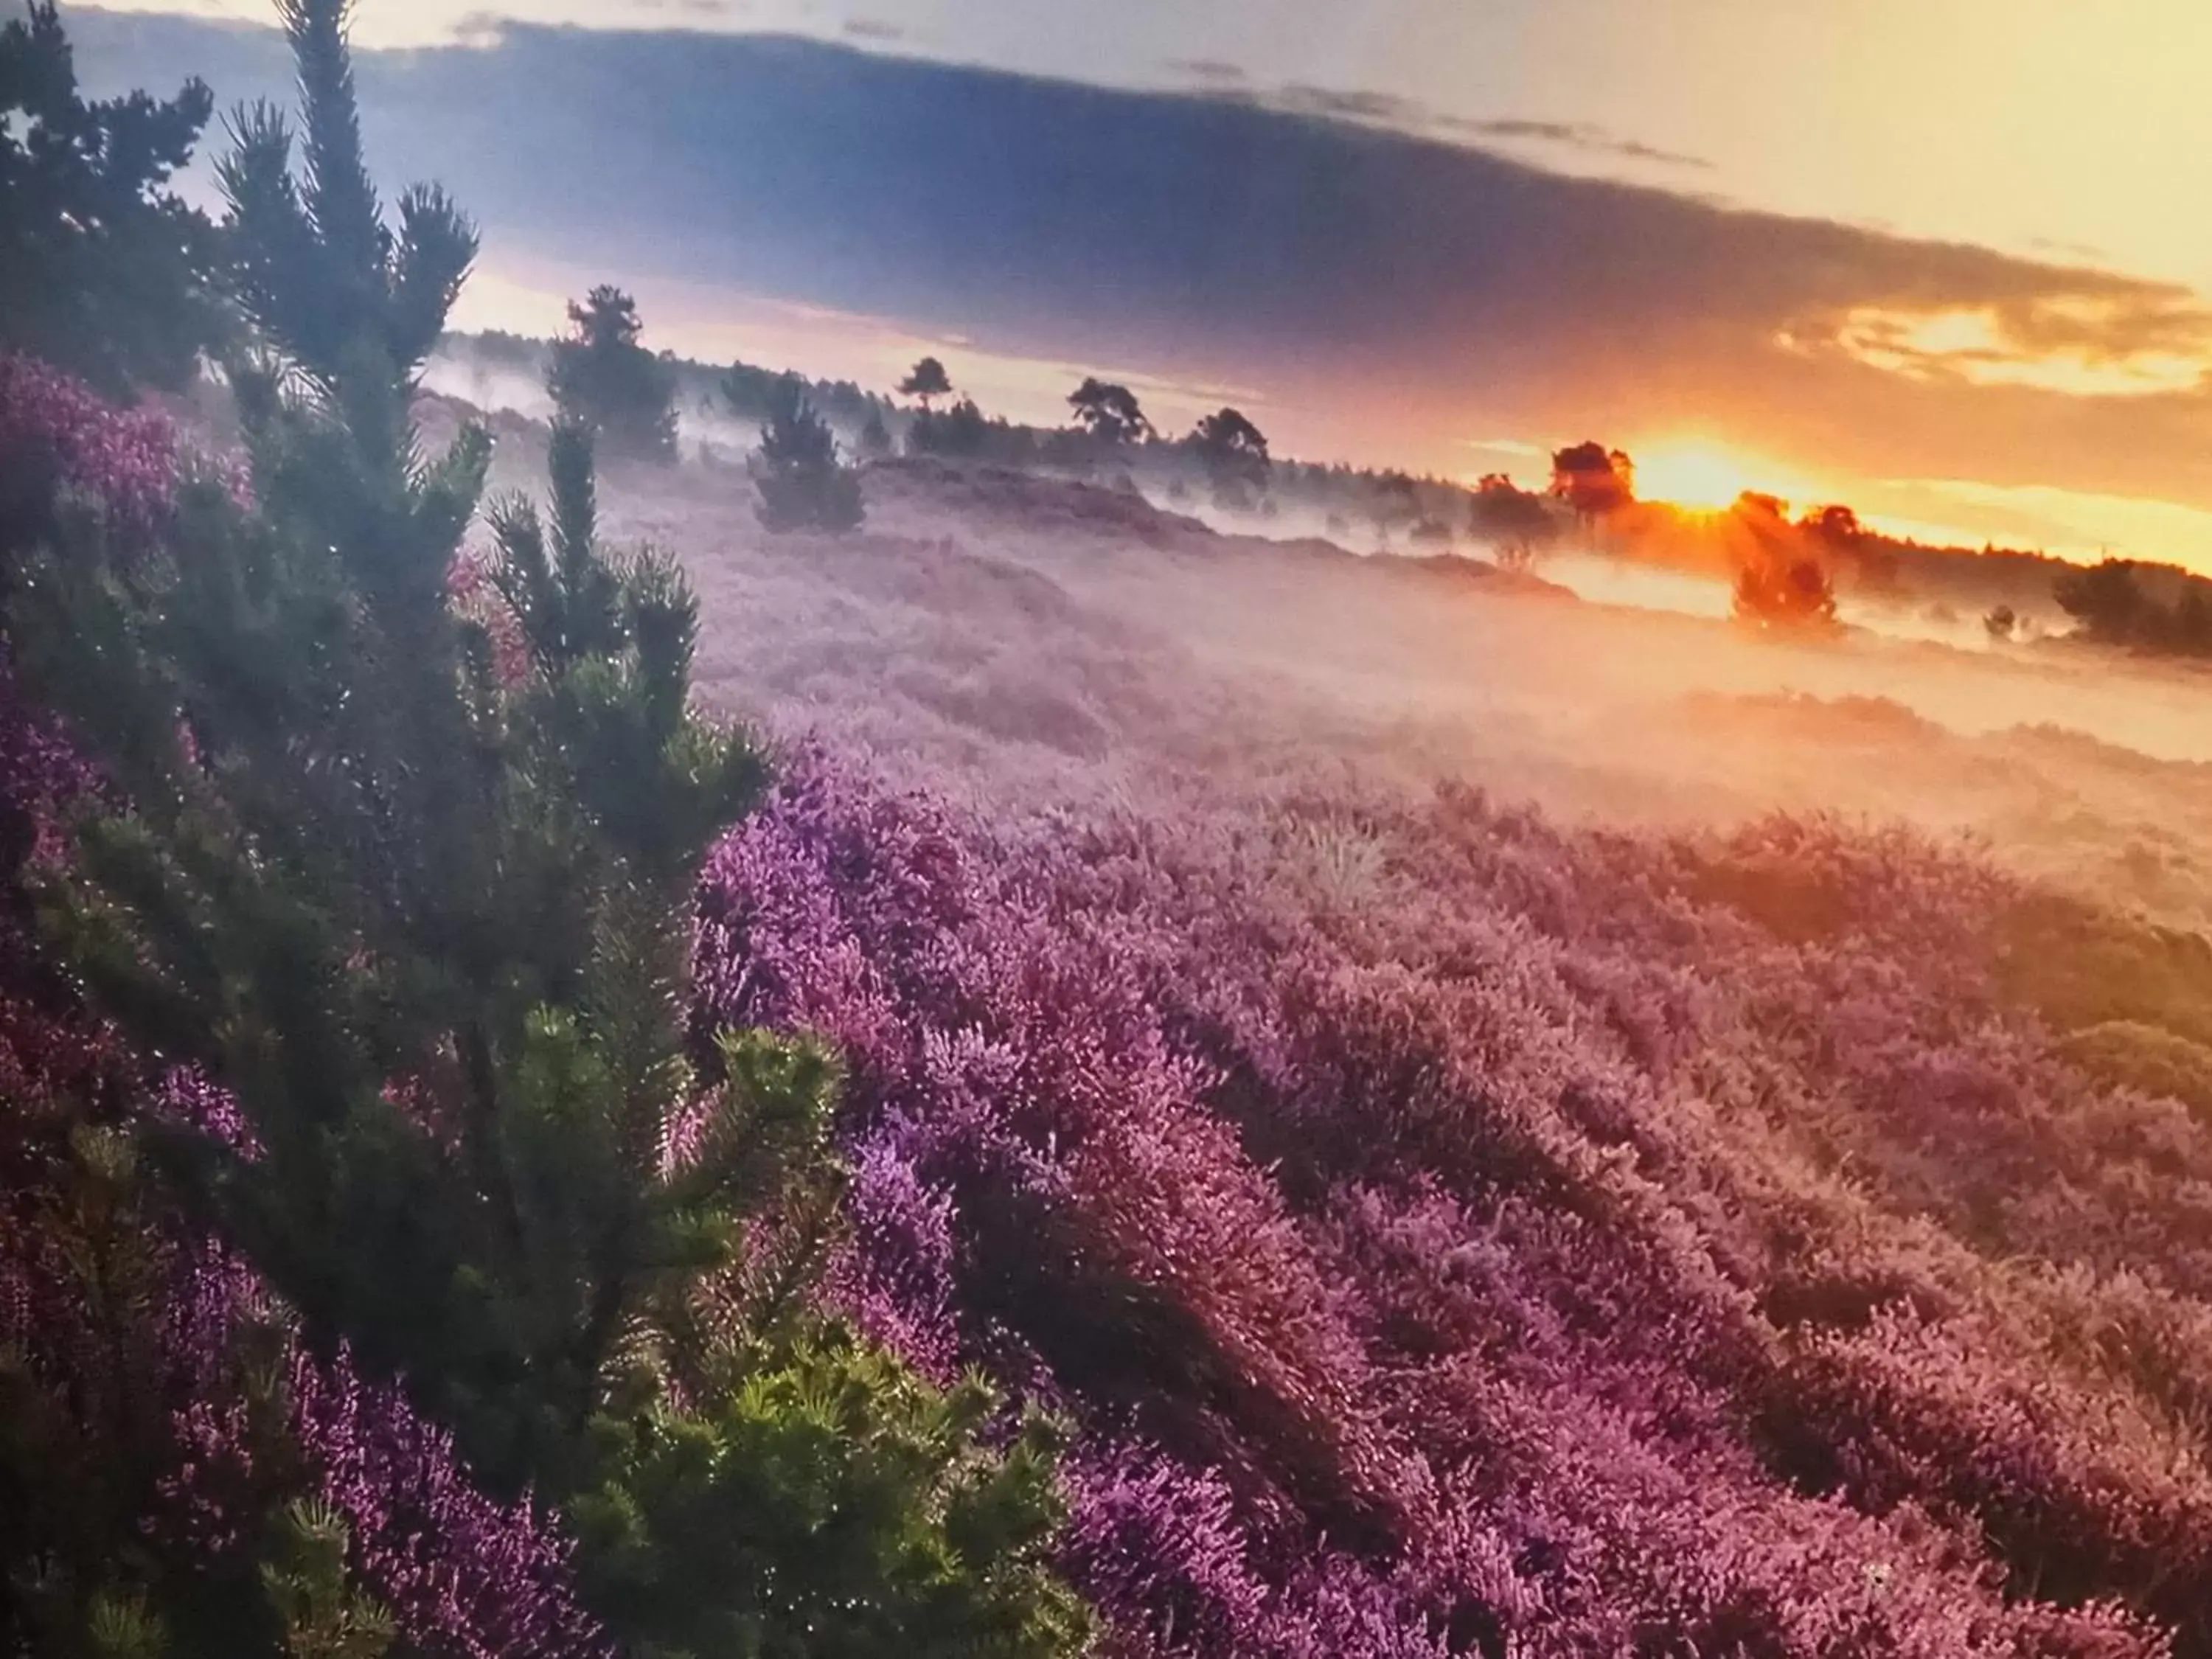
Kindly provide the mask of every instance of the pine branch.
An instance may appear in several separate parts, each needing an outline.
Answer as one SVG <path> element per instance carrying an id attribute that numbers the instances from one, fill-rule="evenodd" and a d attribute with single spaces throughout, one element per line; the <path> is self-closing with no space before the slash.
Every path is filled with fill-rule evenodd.
<path id="1" fill-rule="evenodd" d="M 477 229 L 440 185 L 416 185 L 404 193 L 399 204 L 400 229 L 393 264 L 388 343 L 393 358 L 411 377 L 434 346 L 477 256 L 480 242 Z"/>
<path id="2" fill-rule="evenodd" d="M 277 0 L 280 17 L 296 63 L 305 121 L 306 212 L 319 242 L 333 256 L 337 276 L 360 294 L 382 286 L 391 241 L 381 223 L 380 207 L 363 158 L 348 39 L 352 0 Z"/>
<path id="3" fill-rule="evenodd" d="M 555 421 L 549 448 L 548 462 L 552 498 L 555 543 L 559 556 L 562 585 L 572 593 L 580 592 L 599 559 L 593 444 L 591 428 L 580 422 L 563 419 Z"/>
<path id="4" fill-rule="evenodd" d="M 252 322 L 277 339 L 294 343 L 313 333 L 313 320 L 295 315 L 289 302 L 300 271 L 313 270 L 317 261 L 315 234 L 292 173 L 292 133 L 288 118 L 271 103 L 258 101 L 236 109 L 226 121 L 231 148 L 217 166 L 217 179 L 230 214 L 229 234 L 239 296 Z"/>

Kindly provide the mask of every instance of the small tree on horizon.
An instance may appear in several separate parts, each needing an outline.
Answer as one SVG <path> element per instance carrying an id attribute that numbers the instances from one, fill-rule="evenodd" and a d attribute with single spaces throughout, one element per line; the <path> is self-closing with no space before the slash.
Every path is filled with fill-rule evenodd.
<path id="1" fill-rule="evenodd" d="M 2079 622 L 2081 632 L 2100 643 L 2126 644 L 2136 642 L 2143 633 L 2147 615 L 2156 607 L 2138 580 L 2136 561 L 2107 556 L 2094 566 L 2065 572 L 2055 580 L 2052 595 L 2060 607 Z"/>
<path id="2" fill-rule="evenodd" d="M 1411 475 L 1395 469 L 1383 471 L 1373 480 L 1367 502 L 1368 517 L 1375 525 L 1378 543 L 1387 548 L 1393 526 L 1414 522 L 1421 517 L 1418 488 Z"/>
<path id="3" fill-rule="evenodd" d="M 811 405 L 799 377 L 787 374 L 770 393 L 769 418 L 763 427 L 754 468 L 757 518 L 773 533 L 807 528 L 843 532 L 858 526 L 866 516 L 858 471 L 841 461 L 838 445 L 830 426 Z"/>
<path id="4" fill-rule="evenodd" d="M 1800 521 L 1800 528 L 1816 540 L 1841 553 L 1855 551 L 1867 533 L 1855 510 L 1846 504 L 1829 504 L 1809 509 Z"/>
<path id="5" fill-rule="evenodd" d="M 1153 434 L 1155 429 L 1143 412 L 1138 397 L 1127 386 L 1087 376 L 1066 400 L 1073 409 L 1076 422 L 1098 441 L 1116 446 L 1136 443 Z"/>
<path id="6" fill-rule="evenodd" d="M 590 427 L 606 452 L 626 458 L 666 463 L 677 459 L 678 422 L 674 406 L 674 377 L 668 366 L 641 343 L 642 325 L 633 297 L 613 284 L 601 284 L 567 308 L 571 333 L 554 343 L 546 385 L 562 418 Z"/>
<path id="7" fill-rule="evenodd" d="M 1762 627 L 1813 633 L 1832 632 L 1838 626 L 1834 593 L 1825 569 L 1816 558 L 1803 557 L 1747 565 L 1740 573 L 1734 596 L 1734 613 L 1737 620 Z"/>
<path id="8" fill-rule="evenodd" d="M 1468 528 L 1471 535 L 1491 544 L 1499 563 L 1508 568 L 1526 570 L 1539 552 L 1559 538 L 1561 528 L 1541 495 L 1516 487 L 1506 474 L 1493 473 L 1482 477 L 1468 501 Z"/>
<path id="9" fill-rule="evenodd" d="M 1255 423 L 1234 407 L 1225 407 L 1197 421 L 1188 441 L 1206 470 L 1217 506 L 1233 508 L 1249 507 L 1252 491 L 1264 488 L 1271 469 L 1267 441 Z"/>
<path id="10" fill-rule="evenodd" d="M 943 363 L 933 356 L 926 356 L 919 360 L 907 376 L 896 389 L 900 395 L 917 398 L 925 412 L 931 411 L 933 398 L 951 395 L 953 387 Z"/>
<path id="11" fill-rule="evenodd" d="M 911 454 L 969 459 L 981 456 L 992 441 L 994 424 L 970 397 L 963 397 L 944 411 L 933 412 L 925 409 L 912 419 L 906 434 L 907 448 Z"/>
<path id="12" fill-rule="evenodd" d="M 1566 501 L 1587 528 L 1593 528 L 1598 520 L 1634 501 L 1633 462 L 1624 450 L 1608 449 L 1592 440 L 1555 451 L 1552 459 L 1552 494 Z"/>

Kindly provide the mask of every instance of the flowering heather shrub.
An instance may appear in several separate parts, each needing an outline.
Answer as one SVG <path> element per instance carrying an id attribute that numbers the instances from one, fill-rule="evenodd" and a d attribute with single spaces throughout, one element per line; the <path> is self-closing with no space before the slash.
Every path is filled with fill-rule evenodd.
<path id="1" fill-rule="evenodd" d="M 854 1258 L 837 1280 L 865 1324 L 933 1370 L 975 1361 L 1078 1422 L 1065 1561 L 1127 1654 L 2148 1655 L 2212 1652 L 2201 1603 L 2212 1519 L 2200 1377 L 2212 1373 L 2191 1193 L 2212 1169 L 2212 1134 L 2179 1109 L 2097 1087 L 2003 994 L 1992 943 L 2019 894 L 1984 871 L 1905 839 L 1784 822 L 1714 844 L 1574 834 L 1451 791 L 1421 809 L 1335 792 L 1171 824 L 1064 824 L 1012 838 L 799 757 L 766 809 L 725 840 L 703 878 L 696 968 L 702 1030 L 729 1021 L 820 1031 L 846 1053 Z"/>
<path id="2" fill-rule="evenodd" d="M 108 1035 L 33 982 L 21 916 L 13 908 L 0 924 L 0 1552 L 10 1573 L 36 1560 L 42 1576 L 0 1593 L 0 1642 L 57 1640 L 102 1596 L 130 1593 L 125 1562 L 149 1553 L 165 1597 L 173 1633 L 228 1653 L 264 1650 L 258 1572 L 287 1503 L 319 1499 L 344 1522 L 350 1583 L 387 1609 L 409 1652 L 462 1659 L 595 1655 L 608 1646 L 569 1589 L 567 1543 L 527 1502 L 501 1504 L 471 1486 L 446 1432 L 418 1417 L 397 1386 L 363 1384 L 345 1353 L 319 1360 L 297 1344 L 286 1316 L 240 1260 L 197 1235 L 140 1169 L 133 1123 L 180 1122 L 252 1157 L 258 1149 L 234 1100 L 200 1076 L 179 1070 L 149 1091 Z M 160 533 L 180 476 L 170 427 L 159 415 L 118 410 L 42 364 L 0 358 L 0 470 L 19 534 L 62 496 L 134 539 Z M 96 781 L 53 725 L 20 696 L 0 643 L 0 828 L 11 902 L 28 860 L 57 855 L 55 814 Z"/>
<path id="3" fill-rule="evenodd" d="M 319 1498 L 345 1522 L 349 1581 L 388 1610 L 409 1651 L 446 1659 L 565 1659 L 608 1651 L 569 1589 L 567 1543 L 529 1503 L 498 1504 L 471 1486 L 447 1433 L 419 1418 L 396 1386 L 364 1384 L 343 1352 L 319 1360 L 297 1344 L 288 1316 L 237 1257 L 194 1237 L 161 1206 L 125 1133 L 94 1123 L 80 1104 L 89 1085 L 119 1093 L 125 1078 L 112 1053 L 82 1028 L 0 998 L 0 1491 L 9 1494 L 0 1550 L 10 1571 L 42 1559 L 49 1577 L 13 1613 L 0 1596 L 0 1634 L 53 1626 L 63 1604 L 119 1588 L 104 1580 L 149 1551 L 173 1615 L 220 1651 L 256 1652 L 257 1571 L 284 1504 Z M 204 1085 L 179 1079 L 168 1109 L 219 1118 L 224 1103 Z"/>
<path id="4" fill-rule="evenodd" d="M 482 555 L 465 553 L 451 566 L 447 589 L 455 614 L 469 625 L 480 629 L 489 653 L 492 676 L 497 685 L 512 690 L 525 684 L 529 674 L 529 646 L 513 610 L 500 599 L 492 580 L 490 559 Z"/>
<path id="5" fill-rule="evenodd" d="M 0 356 L 0 517 L 21 531 L 27 514 L 35 518 L 47 510 L 46 499 L 57 485 L 97 498 L 121 526 L 142 530 L 159 525 L 173 505 L 179 477 L 175 434 L 167 417 L 152 410 L 122 410 L 70 376 L 27 356 Z"/>
<path id="6" fill-rule="evenodd" d="M 0 595 L 13 580 L 13 562 L 22 545 L 40 532 L 64 497 L 102 514 L 124 534 L 149 533 L 164 522 L 173 502 L 179 472 L 173 429 L 165 417 L 151 410 L 122 410 L 66 374 L 28 357 L 0 354 Z M 0 634 L 0 874 L 9 897 L 0 908 L 0 975 L 21 972 L 20 872 L 27 861 L 51 851 L 57 808 L 91 784 L 92 775 L 43 713 L 29 706 L 16 684 L 7 640 Z"/>
<path id="7" fill-rule="evenodd" d="M 401 1638 L 420 1652 L 462 1659 L 550 1659 L 606 1654 L 611 1648 L 568 1589 L 569 1545 L 549 1517 L 526 1499 L 501 1504 L 475 1487 L 457 1459 L 450 1434 L 418 1417 L 397 1387 L 364 1384 L 343 1352 L 325 1364 L 294 1353 L 288 1391 L 296 1434 L 317 1494 L 349 1522 L 359 1577 L 391 1610 Z"/>

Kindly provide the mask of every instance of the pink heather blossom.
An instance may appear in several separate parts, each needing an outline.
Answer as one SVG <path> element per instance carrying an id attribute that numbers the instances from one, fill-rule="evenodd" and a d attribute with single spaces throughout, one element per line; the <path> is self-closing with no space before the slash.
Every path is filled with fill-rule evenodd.
<path id="1" fill-rule="evenodd" d="M 404 1639 L 416 1651 L 456 1659 L 583 1659 L 611 1652 L 605 1637 L 574 1601 L 566 1577 L 570 1547 L 550 1516 L 527 1499 L 501 1504 L 473 1486 L 456 1455 L 449 1433 L 421 1419 L 396 1386 L 364 1383 L 343 1351 L 326 1364 L 295 1352 L 289 1389 L 301 1445 L 323 1498 L 347 1520 L 356 1570 L 393 1613 Z"/>
<path id="2" fill-rule="evenodd" d="M 2171 1414 L 2212 1406 L 2211 1253 L 2185 1204 L 2144 1201 L 2179 1175 L 2212 1186 L 2212 1131 L 2130 1101 L 2121 1119 L 1996 992 L 1987 928 L 2011 893 L 2002 880 L 1909 841 L 1778 823 L 1718 847 L 1571 833 L 1448 790 L 1429 807 L 1314 793 L 1229 838 L 1201 824 L 1000 830 L 798 755 L 767 807 L 724 840 L 702 876 L 696 958 L 701 1023 L 819 1032 L 847 1056 L 853 1256 L 832 1286 L 866 1327 L 935 1370 L 975 1363 L 1075 1420 L 1064 1565 L 1107 1617 L 1115 1653 L 1296 1656 L 1872 1655 L 2142 1659 L 2212 1642 L 2193 1587 L 2212 1576 L 2212 1483 Z M 1372 846 L 1396 897 L 1352 909 L 1297 880 L 1290 852 L 1350 820 Z M 2094 1307 L 2112 1307 L 2160 1359 L 2062 1382 L 2049 1346 Z M 2024 1204 L 2063 1170 L 2068 1204 Z M 2005 1259 L 1968 1246 L 1996 1231 Z"/>
<path id="3" fill-rule="evenodd" d="M 149 531 L 164 521 L 173 502 L 179 475 L 177 441 L 170 420 L 156 410 L 118 410 L 76 380 L 32 358 L 0 355 L 0 472 L 15 489 L 24 468 L 50 471 L 52 482 L 97 498 L 127 527 Z"/>

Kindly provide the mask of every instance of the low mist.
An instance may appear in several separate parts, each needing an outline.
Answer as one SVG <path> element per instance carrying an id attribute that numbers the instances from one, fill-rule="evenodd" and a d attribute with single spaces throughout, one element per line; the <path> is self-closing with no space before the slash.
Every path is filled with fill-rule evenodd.
<path id="1" fill-rule="evenodd" d="M 1748 634 L 1728 620 L 1723 585 L 1595 556 L 1559 554 L 1518 577 L 1472 557 L 1397 557 L 1351 553 L 1277 522 L 1267 537 L 1223 533 L 1115 489 L 932 462 L 892 462 L 866 472 L 867 525 L 853 536 L 768 535 L 733 449 L 674 469 L 609 466 L 601 493 L 613 532 L 680 556 L 703 598 L 702 691 L 793 741 L 816 735 L 872 752 L 888 772 L 1018 814 L 1079 804 L 1152 811 L 1204 799 L 1295 791 L 1320 770 L 1418 793 L 1449 777 L 1572 817 L 1698 832 L 1779 810 L 1906 821 L 1937 836 L 1968 836 L 2009 867 L 2179 921 L 2211 918 L 2212 731 L 2202 719 L 2203 674 L 2069 646 L 1992 647 L 1979 627 L 1905 618 L 1802 645 Z M 501 476 L 527 485 L 536 463 L 528 441 L 501 445 Z"/>

